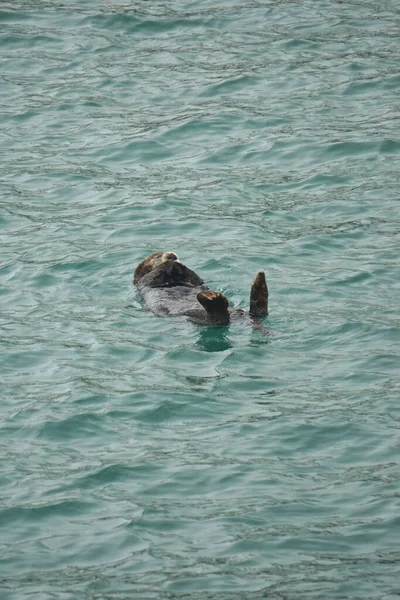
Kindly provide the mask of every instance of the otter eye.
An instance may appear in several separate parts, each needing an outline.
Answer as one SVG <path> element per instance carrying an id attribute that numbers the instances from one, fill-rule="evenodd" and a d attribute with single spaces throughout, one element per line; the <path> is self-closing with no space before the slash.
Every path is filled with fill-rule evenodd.
<path id="1" fill-rule="evenodd" d="M 167 260 L 177 260 L 177 258 L 178 258 L 176 254 L 171 252 L 166 255 Z"/>

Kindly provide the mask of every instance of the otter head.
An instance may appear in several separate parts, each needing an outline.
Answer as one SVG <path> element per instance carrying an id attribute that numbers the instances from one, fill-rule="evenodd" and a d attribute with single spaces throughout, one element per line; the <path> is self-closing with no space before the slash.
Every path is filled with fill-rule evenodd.
<path id="1" fill-rule="evenodd" d="M 133 283 L 135 284 L 139 283 L 142 278 L 148 273 L 149 273 L 164 263 L 169 262 L 179 262 L 178 256 L 173 252 L 157 252 L 150 255 L 138 264 L 135 270 L 134 274 Z"/>
<path id="2" fill-rule="evenodd" d="M 230 316 L 228 308 L 228 299 L 223 294 L 212 291 L 202 291 L 197 294 L 197 300 L 201 303 L 205 310 L 209 319 L 211 324 L 227 325 L 230 320 Z"/>

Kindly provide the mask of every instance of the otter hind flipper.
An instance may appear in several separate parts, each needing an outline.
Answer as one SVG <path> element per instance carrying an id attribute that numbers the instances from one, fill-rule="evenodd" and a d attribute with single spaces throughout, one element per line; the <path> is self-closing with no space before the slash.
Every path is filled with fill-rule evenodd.
<path id="1" fill-rule="evenodd" d="M 264 271 L 259 271 L 256 276 L 254 280 L 251 288 L 250 297 L 250 317 L 263 317 L 268 315 L 268 289 Z"/>

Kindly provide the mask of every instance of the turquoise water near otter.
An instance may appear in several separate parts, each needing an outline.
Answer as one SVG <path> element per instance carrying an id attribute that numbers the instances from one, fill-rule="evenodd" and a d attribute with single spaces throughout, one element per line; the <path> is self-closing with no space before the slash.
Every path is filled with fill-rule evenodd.
<path id="1" fill-rule="evenodd" d="M 0 285 L 0 600 L 153 599 L 326 599 L 389 600 L 400 597 L 399 423 L 400 278 L 399 191 L 400 12 L 397 0 L 252 1 L 13 0 L 1 2 L 0 87 L 1 106 Z M 226 294 L 234 306 L 247 308 L 251 282 L 258 269 L 265 269 L 270 289 L 270 315 L 264 323 L 280 335 L 266 336 L 245 325 L 214 328 L 158 317 L 144 309 L 131 283 L 135 263 L 156 250 L 173 250 L 213 288 Z"/>

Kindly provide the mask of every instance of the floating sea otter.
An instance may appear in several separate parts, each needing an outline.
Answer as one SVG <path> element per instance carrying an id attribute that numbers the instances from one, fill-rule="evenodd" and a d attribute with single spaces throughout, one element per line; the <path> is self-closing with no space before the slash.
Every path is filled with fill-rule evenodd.
<path id="1" fill-rule="evenodd" d="M 250 309 L 248 313 L 241 309 L 229 308 L 228 299 L 221 293 L 209 290 L 200 277 L 193 271 L 181 263 L 174 252 L 156 252 L 146 258 L 137 265 L 134 274 L 133 283 L 138 286 L 140 294 L 148 308 L 153 312 L 160 315 L 185 316 L 190 320 L 197 323 L 213 325 L 226 325 L 231 321 L 248 315 L 254 327 L 268 333 L 270 332 L 257 320 L 268 315 L 268 290 L 264 272 L 260 271 L 256 276 L 252 285 L 250 295 Z"/>

